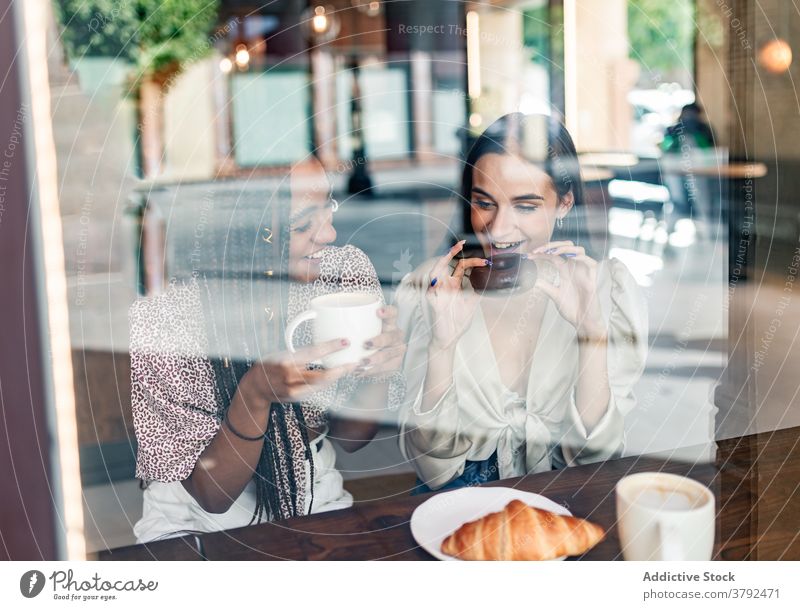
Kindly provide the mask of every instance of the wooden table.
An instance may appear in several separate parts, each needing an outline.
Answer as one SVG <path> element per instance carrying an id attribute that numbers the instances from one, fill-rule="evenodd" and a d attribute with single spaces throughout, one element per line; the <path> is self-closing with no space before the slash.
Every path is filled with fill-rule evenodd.
<path id="1" fill-rule="evenodd" d="M 491 483 L 542 494 L 568 507 L 573 514 L 592 520 L 609 530 L 606 539 L 581 559 L 612 560 L 622 559 L 615 521 L 614 486 L 620 478 L 636 472 L 659 471 L 689 476 L 709 486 L 716 496 L 718 512 L 714 559 L 734 560 L 751 559 L 800 559 L 800 427 L 719 441 L 716 462 L 692 464 L 652 456 L 627 458 Z M 417 546 L 411 535 L 409 521 L 413 510 L 432 494 L 363 502 L 349 509 L 279 522 L 202 535 L 197 538 L 205 558 L 212 560 L 268 560 L 272 559 L 351 560 L 393 559 L 398 560 L 429 560 L 431 556 Z M 185 539 L 157 543 L 161 553 L 139 546 L 102 553 L 100 559 L 126 559 L 183 558 L 190 546 Z"/>

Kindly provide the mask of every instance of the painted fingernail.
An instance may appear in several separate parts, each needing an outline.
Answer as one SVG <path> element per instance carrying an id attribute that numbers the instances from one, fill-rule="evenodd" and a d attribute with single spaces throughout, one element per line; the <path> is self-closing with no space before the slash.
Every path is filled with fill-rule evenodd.
<path id="1" fill-rule="evenodd" d="M 545 250 L 545 253 L 548 254 L 553 254 L 557 251 L 556 250 L 555 248 L 552 248 Z"/>
<path id="2" fill-rule="evenodd" d="M 364 348 L 366 349 L 370 349 L 373 347 L 373 343 L 371 340 L 364 342 Z"/>
<path id="3" fill-rule="evenodd" d="M 492 266 L 493 263 L 492 262 L 490 259 L 484 259 L 484 262 L 485 266 Z"/>
<path id="4" fill-rule="evenodd" d="M 564 253 L 563 256 L 566 257 L 575 257 L 576 255 L 576 253 Z"/>
<path id="5" fill-rule="evenodd" d="M 342 346 L 348 346 L 350 345 L 350 341 L 349 340 L 345 338 L 346 339 L 341 339 L 340 343 L 341 343 Z"/>
<path id="6" fill-rule="evenodd" d="M 430 285 L 431 287 L 435 286 L 439 278 L 435 277 L 431 280 Z"/>

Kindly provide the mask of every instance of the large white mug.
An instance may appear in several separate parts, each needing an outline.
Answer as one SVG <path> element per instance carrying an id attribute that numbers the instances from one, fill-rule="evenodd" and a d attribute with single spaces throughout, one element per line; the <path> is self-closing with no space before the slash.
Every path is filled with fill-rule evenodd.
<path id="1" fill-rule="evenodd" d="M 296 351 L 293 341 L 293 335 L 299 325 L 308 320 L 313 320 L 313 344 L 317 345 L 334 339 L 345 338 L 351 342 L 349 346 L 322 358 L 322 365 L 329 368 L 357 362 L 377 351 L 364 348 L 364 342 L 379 335 L 382 329 L 382 320 L 378 317 L 377 312 L 381 305 L 380 297 L 368 293 L 344 292 L 320 296 L 310 300 L 310 308 L 297 316 L 288 325 L 285 332 L 285 342 L 290 352 Z"/>
<path id="2" fill-rule="evenodd" d="M 634 474 L 623 478 L 616 485 L 617 526 L 624 559 L 630 561 L 647 561 L 654 560 L 675 561 L 693 560 L 708 561 L 712 558 L 715 530 L 715 499 L 713 493 L 705 486 L 691 479 L 673 474 L 652 472 Z"/>

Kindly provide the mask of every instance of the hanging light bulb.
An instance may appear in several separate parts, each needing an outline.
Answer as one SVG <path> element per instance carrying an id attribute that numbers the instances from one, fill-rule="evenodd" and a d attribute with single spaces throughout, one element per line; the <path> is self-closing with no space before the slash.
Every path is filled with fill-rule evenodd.
<path id="1" fill-rule="evenodd" d="M 381 11 L 381 4 L 379 1 L 359 0 L 351 0 L 351 5 L 359 11 L 370 17 L 374 17 L 379 15 Z"/>
<path id="2" fill-rule="evenodd" d="M 326 13 L 326 9 L 322 6 L 317 6 L 314 10 L 314 15 L 312 18 L 312 29 L 317 35 L 323 34 L 328 30 L 329 24 L 329 19 Z"/>
<path id="3" fill-rule="evenodd" d="M 245 44 L 240 44 L 236 46 L 235 58 L 235 62 L 239 69 L 245 69 L 248 65 L 250 61 L 250 54 Z"/>
<path id="4" fill-rule="evenodd" d="M 790 45 L 784 40 L 780 38 L 774 38 L 763 45 L 758 53 L 758 62 L 767 71 L 774 74 L 779 74 L 788 70 L 792 62 L 792 51 Z"/>
<path id="5" fill-rule="evenodd" d="M 339 20 L 334 10 L 330 7 L 319 5 L 312 8 L 308 8 L 304 13 L 302 19 L 303 26 L 308 36 L 316 43 L 324 43 L 333 40 L 339 32 L 340 24 Z"/>
<path id="6" fill-rule="evenodd" d="M 219 63 L 219 68 L 222 73 L 226 74 L 231 72 L 233 67 L 233 63 L 229 57 L 223 57 Z"/>

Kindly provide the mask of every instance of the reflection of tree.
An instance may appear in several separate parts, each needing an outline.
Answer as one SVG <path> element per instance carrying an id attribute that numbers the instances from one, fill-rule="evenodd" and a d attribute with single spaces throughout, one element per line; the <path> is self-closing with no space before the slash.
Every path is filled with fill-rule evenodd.
<path id="1" fill-rule="evenodd" d="M 75 61 L 85 57 L 111 57 L 132 62 L 131 89 L 138 99 L 138 128 L 140 139 L 141 172 L 146 178 L 158 174 L 163 151 L 162 134 L 163 96 L 178 75 L 186 66 L 207 54 L 213 47 L 213 40 L 210 35 L 217 18 L 219 0 L 53 0 L 63 30 L 62 40 L 70 58 Z"/>
<path id="2" fill-rule="evenodd" d="M 676 74 L 691 73 L 693 62 L 693 47 L 695 20 L 694 0 L 628 0 L 628 31 L 630 46 L 630 57 L 641 64 L 644 73 Z"/>

